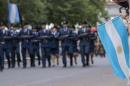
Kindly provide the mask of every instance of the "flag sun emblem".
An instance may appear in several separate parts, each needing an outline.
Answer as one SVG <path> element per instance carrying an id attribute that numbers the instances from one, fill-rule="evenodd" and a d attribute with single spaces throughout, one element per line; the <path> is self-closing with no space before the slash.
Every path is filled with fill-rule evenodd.
<path id="1" fill-rule="evenodd" d="M 120 53 L 122 52 L 122 50 L 121 46 L 118 46 L 117 48 L 117 52 Z"/>

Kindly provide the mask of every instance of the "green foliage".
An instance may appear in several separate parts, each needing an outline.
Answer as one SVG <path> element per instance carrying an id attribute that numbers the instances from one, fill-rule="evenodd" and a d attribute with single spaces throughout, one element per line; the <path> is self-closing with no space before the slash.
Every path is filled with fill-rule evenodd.
<path id="1" fill-rule="evenodd" d="M 58 23 L 63 20 L 68 20 L 72 23 L 74 23 L 86 20 L 89 22 L 91 23 L 89 24 L 96 24 L 97 20 L 98 22 L 98 17 L 99 13 L 105 14 L 104 7 L 105 9 L 105 0 L 57 0 L 59 1 L 55 0 L 46 0 L 47 2 L 47 11 L 48 19 L 54 22 L 57 22 Z"/>
<path id="2" fill-rule="evenodd" d="M 72 23 L 80 22 L 86 20 L 91 24 L 95 25 L 98 20 L 98 16 L 101 12 L 103 17 L 104 15 L 105 17 L 106 13 L 104 10 L 105 4 L 105 0 L 10 0 L 11 2 L 16 3 L 17 3 L 20 8 L 22 16 L 24 22 L 38 23 L 38 22 L 43 20 L 47 20 L 51 22 L 54 22 L 59 24 L 61 21 L 66 20 L 70 21 Z M 1 21 L 2 19 L 2 18 L 6 19 L 7 17 L 5 15 L 8 13 L 4 10 L 6 10 L 6 4 L 8 0 L 0 0 L 0 7 L 1 5 L 0 11 L 0 15 L 4 16 L 4 17 L 0 17 Z"/>
<path id="3" fill-rule="evenodd" d="M 20 10 L 21 8 L 21 14 L 23 18 L 23 21 L 26 22 L 30 22 L 37 23 L 42 20 L 46 19 L 45 10 L 46 12 L 45 8 L 45 4 L 42 2 L 40 1 L 42 0 L 26 0 L 26 3 L 25 0 L 21 0 L 19 4 Z"/>
<path id="4" fill-rule="evenodd" d="M 97 22 L 98 20 L 99 22 L 98 17 L 100 13 L 100 17 L 104 17 L 108 15 L 107 14 L 105 10 L 105 4 L 106 6 L 105 0 L 86 0 L 89 2 L 85 3 L 88 4 L 86 6 L 87 10 L 86 8 L 87 11 L 86 12 L 88 21 L 93 25 L 95 25 Z M 85 0 L 84 0 L 84 1 L 85 1 Z"/>
<path id="5" fill-rule="evenodd" d="M 84 2 L 83 4 L 82 0 L 59 0 L 57 3 L 57 0 L 47 0 L 47 10 L 48 8 L 47 13 L 48 16 L 49 14 L 48 19 L 50 20 L 54 20 L 51 22 L 55 22 L 59 23 L 64 20 L 69 20 L 69 21 L 74 23 L 75 22 L 80 21 L 85 18 L 85 12 L 84 7 L 85 9 Z"/>
<path id="6" fill-rule="evenodd" d="M 0 0 L 0 21 L 4 21 L 4 23 L 7 19 L 7 9 L 6 11 L 7 4 L 4 0 Z"/>

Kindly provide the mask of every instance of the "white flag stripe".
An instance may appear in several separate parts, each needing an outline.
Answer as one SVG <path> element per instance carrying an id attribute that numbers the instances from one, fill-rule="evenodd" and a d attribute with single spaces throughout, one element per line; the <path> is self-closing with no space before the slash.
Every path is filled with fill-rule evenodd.
<path id="1" fill-rule="evenodd" d="M 14 3 L 12 7 L 13 11 L 12 9 L 12 13 L 11 18 L 12 16 L 15 21 L 16 17 L 16 5 Z"/>
<path id="2" fill-rule="evenodd" d="M 129 77 L 128 67 L 126 63 L 124 51 L 123 47 L 122 42 L 119 35 L 114 26 L 112 22 L 113 21 L 110 21 L 105 24 L 107 34 L 108 34 L 111 40 L 112 41 L 116 51 L 118 61 L 122 70 L 127 78 Z M 120 53 L 118 53 L 118 48 L 120 47 L 122 49 Z M 109 47 L 109 46 L 108 45 L 108 47 Z"/>

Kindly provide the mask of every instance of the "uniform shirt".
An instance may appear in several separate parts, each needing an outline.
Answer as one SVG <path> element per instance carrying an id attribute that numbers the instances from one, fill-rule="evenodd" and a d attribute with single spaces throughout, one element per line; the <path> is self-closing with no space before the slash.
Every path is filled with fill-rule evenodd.
<path id="1" fill-rule="evenodd" d="M 5 29 L 4 35 L 5 39 L 4 39 L 6 43 L 10 43 L 11 39 L 12 41 L 11 36 L 12 32 L 11 29 L 7 29 L 6 31 Z"/>
<path id="2" fill-rule="evenodd" d="M 78 37 L 78 35 L 74 29 L 70 35 L 72 44 L 73 44 L 73 46 L 77 45 Z"/>
<path id="3" fill-rule="evenodd" d="M 39 43 L 39 40 L 37 39 L 39 35 L 39 33 L 37 32 L 32 32 L 32 35 L 33 37 L 31 41 L 34 43 L 37 43 L 35 44 Z"/>
<path id="4" fill-rule="evenodd" d="M 41 47 L 50 47 L 51 44 L 50 43 L 51 39 L 50 41 L 51 35 L 50 31 L 46 29 L 41 29 L 43 30 L 39 31 L 39 37 L 42 37 L 47 36 L 45 38 L 40 40 L 41 43 Z"/>
<path id="5" fill-rule="evenodd" d="M 0 27 L 0 40 L 1 38 L 0 43 L 1 41 L 0 45 L 3 41 L 4 44 L 4 40 L 2 39 L 4 36 L 4 32 Z"/>
<path id="6" fill-rule="evenodd" d="M 25 28 L 26 29 L 22 29 L 19 34 L 20 38 L 22 38 L 21 42 L 22 40 L 22 47 L 26 48 L 30 48 L 31 46 L 31 40 L 30 36 L 32 36 L 32 30 Z M 24 36 L 27 36 L 27 38 L 24 38 Z"/>
<path id="7" fill-rule="evenodd" d="M 29 36 L 27 37 L 32 36 L 32 30 L 30 30 L 26 28 L 27 29 L 22 29 L 19 34 L 21 37 L 24 36 Z M 23 39 L 23 41 L 27 41 L 31 39 Z"/>
<path id="8" fill-rule="evenodd" d="M 80 46 L 81 44 L 85 44 L 89 43 L 90 38 L 89 40 L 89 38 L 90 30 L 86 29 L 87 28 L 83 28 L 78 31 L 78 36 L 80 37 L 78 37 L 80 41 Z M 84 36 L 80 36 L 83 34 L 87 34 Z"/>
<path id="9" fill-rule="evenodd" d="M 70 40 L 69 37 L 72 32 L 72 30 L 68 28 L 61 28 L 59 33 L 59 37 L 61 41 L 61 45 L 65 46 L 63 45 L 69 45 L 70 43 L 69 44 Z M 63 37 L 66 36 L 68 37 Z"/>
<path id="10" fill-rule="evenodd" d="M 51 42 L 50 40 L 51 44 L 51 47 L 54 48 L 58 48 L 59 46 L 59 39 L 58 41 L 59 36 L 59 32 L 55 31 L 56 32 L 51 32 L 52 38 Z"/>
<path id="11" fill-rule="evenodd" d="M 10 29 L 12 30 L 10 30 L 12 39 L 11 42 L 12 40 L 12 45 L 13 43 L 15 47 L 17 44 L 18 42 L 19 44 L 19 36 L 18 38 L 19 32 L 17 32 L 17 30 Z"/>
<path id="12" fill-rule="evenodd" d="M 91 31 L 89 36 L 90 40 L 90 46 L 93 50 L 94 49 L 95 43 L 95 41 L 97 37 L 96 38 L 96 33 Z"/>
<path id="13" fill-rule="evenodd" d="M 88 40 L 89 36 L 88 35 L 90 34 L 90 30 L 86 29 L 87 28 L 83 28 L 78 31 L 79 39 L 81 40 L 86 39 L 84 40 Z M 85 34 L 86 32 L 86 35 L 85 36 L 81 36 L 79 35 Z"/>

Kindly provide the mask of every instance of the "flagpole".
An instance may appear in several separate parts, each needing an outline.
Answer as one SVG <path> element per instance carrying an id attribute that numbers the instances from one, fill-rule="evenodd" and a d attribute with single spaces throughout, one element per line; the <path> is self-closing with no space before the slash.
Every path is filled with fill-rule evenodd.
<path id="1" fill-rule="evenodd" d="M 128 17 L 129 15 L 128 22 L 128 35 L 129 33 L 128 39 L 129 49 L 130 47 L 130 0 L 128 0 L 129 6 L 129 13 Z M 130 69 L 128 69 L 129 75 L 128 80 L 128 86 L 130 86 Z M 130 54 L 129 56 L 129 64 L 128 68 L 129 68 L 130 64 Z M 130 52 L 130 51 L 129 50 L 129 52 Z"/>
<path id="2" fill-rule="evenodd" d="M 22 15 L 20 7 L 20 1 L 18 5 L 18 6 L 20 19 L 20 25 L 21 23 L 20 28 L 23 28 L 24 24 L 23 26 L 23 22 Z M 17 2 L 18 4 L 18 0 L 17 0 Z"/>
<path id="3" fill-rule="evenodd" d="M 9 7 L 8 6 L 10 2 L 10 0 L 7 1 L 7 2 L 8 14 L 8 26 L 7 24 L 9 30 L 11 23 L 10 25 L 9 18 Z"/>

